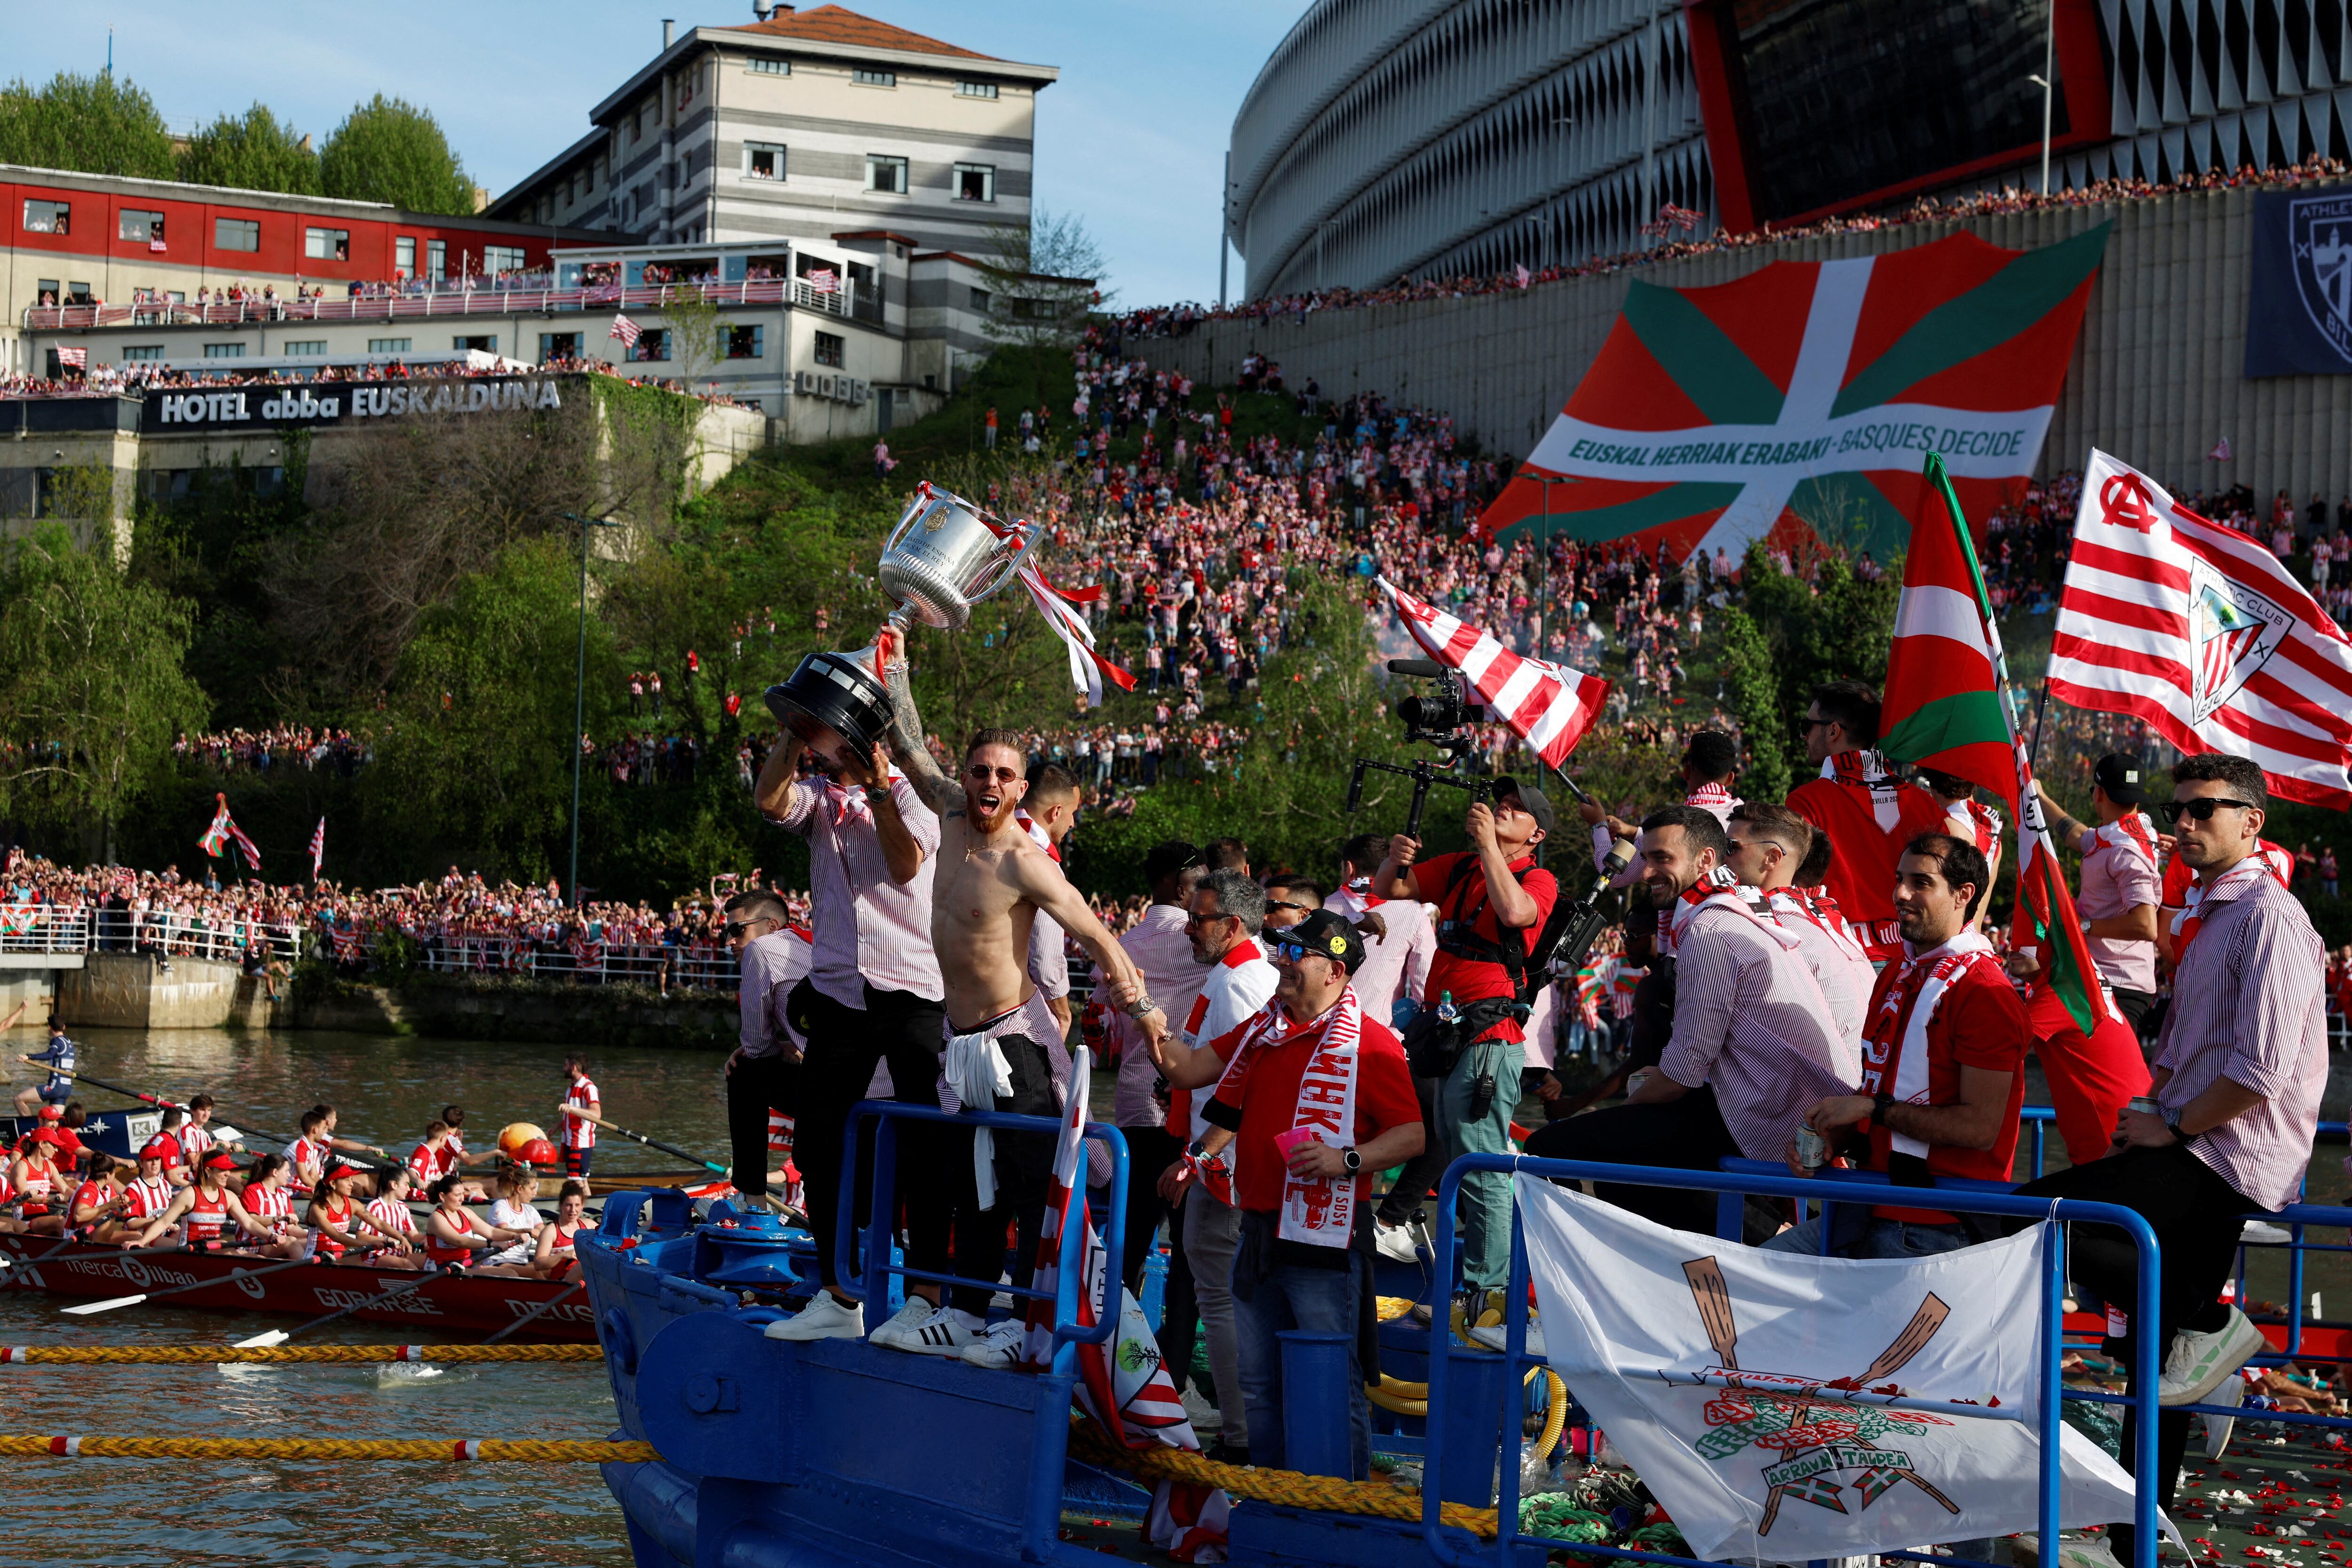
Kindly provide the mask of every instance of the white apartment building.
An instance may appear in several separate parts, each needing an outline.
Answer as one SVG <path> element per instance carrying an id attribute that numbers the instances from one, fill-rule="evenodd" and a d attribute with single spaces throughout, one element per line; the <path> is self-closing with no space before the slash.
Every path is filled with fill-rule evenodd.
<path id="1" fill-rule="evenodd" d="M 490 205 L 484 216 L 520 223 L 600 229 L 661 246 L 827 239 L 845 231 L 880 230 L 908 237 L 917 250 L 992 256 L 992 231 L 1028 226 L 1036 93 L 1059 78 L 1057 68 L 998 59 L 830 5 L 803 9 L 760 1 L 745 25 L 697 26 L 679 36 L 665 22 L 661 52 L 590 110 L 593 130 Z"/>

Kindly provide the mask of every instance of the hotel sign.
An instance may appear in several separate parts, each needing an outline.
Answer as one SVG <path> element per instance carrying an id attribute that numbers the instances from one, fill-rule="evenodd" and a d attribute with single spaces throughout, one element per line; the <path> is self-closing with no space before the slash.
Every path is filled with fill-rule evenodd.
<path id="1" fill-rule="evenodd" d="M 477 415 L 557 408 L 562 406 L 557 377 L 439 378 L 383 382 L 325 382 L 293 384 L 252 384 L 232 388 L 151 391 L 141 414 L 142 434 L 268 432 L 289 427 L 342 427 L 402 417 Z"/>

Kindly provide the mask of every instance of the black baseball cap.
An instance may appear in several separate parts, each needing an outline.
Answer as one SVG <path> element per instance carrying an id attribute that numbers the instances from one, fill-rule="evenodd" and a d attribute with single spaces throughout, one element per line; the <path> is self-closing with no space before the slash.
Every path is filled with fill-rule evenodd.
<path id="1" fill-rule="evenodd" d="M 2111 799 L 2120 805 L 2132 806 L 2144 804 L 2147 797 L 2143 782 L 2143 769 L 2137 760 L 2119 753 L 2109 753 L 2099 760 L 2094 770 L 2094 783 Z"/>
<path id="2" fill-rule="evenodd" d="M 1555 816 L 1551 804 L 1540 789 L 1532 784 L 1522 784 L 1511 776 L 1502 775 L 1493 781 L 1490 793 L 1498 799 L 1507 795 L 1517 796 L 1524 809 L 1533 817 L 1549 838 L 1555 829 Z"/>
<path id="3" fill-rule="evenodd" d="M 1290 928 L 1273 933 L 1275 942 L 1296 944 L 1344 964 L 1351 976 L 1360 971 L 1365 956 L 1365 947 L 1356 930 L 1336 912 L 1318 909 Z"/>

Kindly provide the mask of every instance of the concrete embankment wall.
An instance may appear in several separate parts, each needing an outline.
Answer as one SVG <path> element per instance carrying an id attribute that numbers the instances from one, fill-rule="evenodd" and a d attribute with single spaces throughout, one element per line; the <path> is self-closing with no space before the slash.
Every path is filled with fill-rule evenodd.
<path id="1" fill-rule="evenodd" d="M 1452 415 L 1458 430 L 1516 459 L 1528 453 L 1592 362 L 1619 314 L 1631 279 L 1683 289 L 1725 283 L 1776 260 L 1817 261 L 1887 253 L 1965 229 L 2005 248 L 2045 247 L 2112 219 L 2113 229 L 2042 458 L 2042 472 L 2080 468 L 2094 445 L 2185 489 L 2246 482 L 2263 498 L 2284 487 L 2303 502 L 2316 489 L 2332 504 L 2352 490 L 2352 376 L 2242 377 L 2254 191 L 2243 189 L 1920 224 L 1708 253 L 1643 268 L 1541 284 L 1524 291 L 1314 313 L 1305 318 L 1203 322 L 1184 337 L 1133 339 L 1129 351 L 1214 385 L 1234 383 L 1242 356 L 1255 349 L 1279 363 L 1292 389 L 1314 377 L 1328 396 L 1370 391 Z M 2235 451 L 2231 463 L 2207 462 L 2206 454 L 2225 436 Z"/>
<path id="2" fill-rule="evenodd" d="M 229 1023 L 237 1005 L 240 976 L 234 963 L 183 957 L 172 960 L 168 969 L 151 955 L 136 953 L 89 953 L 79 967 L 56 973 L 57 1012 L 67 1026 L 152 1029 L 218 1027 Z"/>
<path id="3" fill-rule="evenodd" d="M 730 1050 L 737 1044 L 740 1018 L 734 999 L 698 994 L 659 997 L 620 988 L 426 981 L 397 986 L 362 985 L 341 982 L 305 984 L 272 1008 L 270 1025 L 279 1028 L 316 1028 L 491 1041 Z"/>

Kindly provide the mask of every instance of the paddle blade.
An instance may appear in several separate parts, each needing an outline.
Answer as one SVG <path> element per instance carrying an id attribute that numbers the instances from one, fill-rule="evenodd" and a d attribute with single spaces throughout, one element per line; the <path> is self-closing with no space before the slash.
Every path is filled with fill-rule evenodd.
<path id="1" fill-rule="evenodd" d="M 141 1303 L 148 1299 L 146 1292 L 120 1298 L 110 1299 L 67 1307 L 62 1310 L 67 1315 L 92 1315 Z"/>
<path id="2" fill-rule="evenodd" d="M 232 1348 L 268 1348 L 286 1342 L 291 1336 L 285 1331 L 272 1330 L 235 1342 Z"/>

